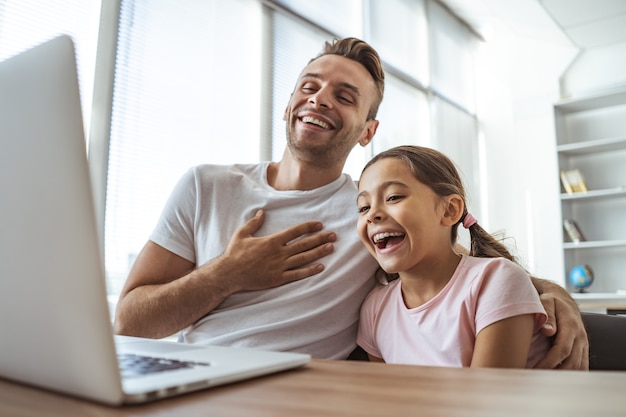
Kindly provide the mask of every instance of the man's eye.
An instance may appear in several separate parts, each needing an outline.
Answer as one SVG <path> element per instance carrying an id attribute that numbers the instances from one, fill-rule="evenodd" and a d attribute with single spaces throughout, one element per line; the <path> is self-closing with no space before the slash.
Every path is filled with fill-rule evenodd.
<path id="1" fill-rule="evenodd" d="M 343 102 L 348 104 L 352 104 L 354 103 L 352 99 L 348 97 L 342 96 L 338 96 L 338 100 L 339 100 Z"/>

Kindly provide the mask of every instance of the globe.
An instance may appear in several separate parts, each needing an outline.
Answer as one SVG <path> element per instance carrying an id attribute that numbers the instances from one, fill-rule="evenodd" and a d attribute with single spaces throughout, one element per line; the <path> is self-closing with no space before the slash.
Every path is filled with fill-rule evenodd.
<path id="1" fill-rule="evenodd" d="M 594 279 L 593 271 L 591 269 L 588 265 L 578 265 L 573 267 L 570 271 L 569 276 L 569 280 L 572 285 L 579 291 L 577 292 L 582 292 L 592 284 Z"/>

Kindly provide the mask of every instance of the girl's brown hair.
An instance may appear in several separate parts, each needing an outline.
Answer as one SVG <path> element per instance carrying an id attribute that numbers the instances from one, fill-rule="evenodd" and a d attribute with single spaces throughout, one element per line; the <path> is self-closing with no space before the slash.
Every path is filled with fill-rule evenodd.
<path id="1" fill-rule="evenodd" d="M 463 201 L 463 214 L 460 219 L 451 229 L 451 243 L 455 245 L 458 235 L 458 227 L 468 213 L 466 201 L 466 196 L 462 180 L 454 163 L 444 154 L 431 148 L 416 146 L 400 146 L 379 153 L 366 164 L 363 171 L 379 160 L 387 158 L 395 158 L 405 163 L 416 179 L 431 189 L 440 197 L 444 197 L 454 194 L 459 195 Z M 502 257 L 514 262 L 518 262 L 515 258 L 503 244 L 482 228 L 479 224 L 475 223 L 468 228 L 471 240 L 470 256 L 489 258 Z"/>

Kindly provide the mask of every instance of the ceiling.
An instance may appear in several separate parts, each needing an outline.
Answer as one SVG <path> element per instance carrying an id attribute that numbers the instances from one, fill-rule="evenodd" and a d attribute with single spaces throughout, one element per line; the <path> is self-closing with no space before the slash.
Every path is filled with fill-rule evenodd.
<path id="1" fill-rule="evenodd" d="M 622 0 L 540 0 L 541 4 L 574 45 L 582 49 L 586 49 L 611 45 L 615 43 L 626 42 L 626 1 Z"/>
<path id="2" fill-rule="evenodd" d="M 573 46 L 581 50 L 606 46 L 617 43 L 626 42 L 626 0 L 439 0 L 470 25 L 479 36 L 488 41 L 498 35 L 498 31 L 504 26 L 509 30 L 520 35 L 553 43 Z"/>

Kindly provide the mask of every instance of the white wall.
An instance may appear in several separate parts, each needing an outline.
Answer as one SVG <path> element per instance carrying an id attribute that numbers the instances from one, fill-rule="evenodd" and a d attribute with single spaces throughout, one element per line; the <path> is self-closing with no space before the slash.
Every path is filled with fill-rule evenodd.
<path id="1" fill-rule="evenodd" d="M 605 92 L 614 89 L 626 89 L 626 42 L 607 46 L 589 49 L 581 53 L 576 59 L 571 66 L 563 75 L 561 82 L 562 94 L 563 98 L 578 98 Z"/>
<path id="2" fill-rule="evenodd" d="M 561 247 L 562 231 L 560 216 L 559 184 L 553 111 L 551 106 L 560 98 L 559 78 L 579 52 L 565 37 L 552 36 L 553 41 L 547 41 L 532 30 L 525 31 L 496 18 L 491 20 L 495 34 L 493 39 L 481 45 L 479 53 L 478 90 L 478 115 L 484 135 L 484 186 L 487 191 L 486 211 L 487 219 L 483 222 L 491 233 L 501 231 L 514 238 L 517 253 L 524 265 L 535 275 L 564 284 L 565 280 Z M 551 22 L 538 2 L 527 2 L 526 9 L 530 26 L 543 19 L 543 27 L 551 31 Z"/>

